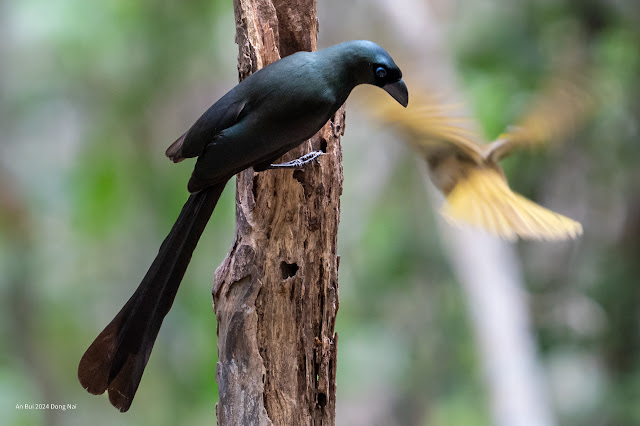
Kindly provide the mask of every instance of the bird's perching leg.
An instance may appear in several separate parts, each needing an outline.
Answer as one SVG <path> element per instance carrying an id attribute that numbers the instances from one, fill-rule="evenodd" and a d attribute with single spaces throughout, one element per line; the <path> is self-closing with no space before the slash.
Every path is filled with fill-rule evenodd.
<path id="1" fill-rule="evenodd" d="M 265 169 L 300 169 L 305 165 L 315 160 L 326 153 L 320 150 L 318 151 L 313 151 L 302 156 L 294 160 L 282 163 L 271 164 Z"/>

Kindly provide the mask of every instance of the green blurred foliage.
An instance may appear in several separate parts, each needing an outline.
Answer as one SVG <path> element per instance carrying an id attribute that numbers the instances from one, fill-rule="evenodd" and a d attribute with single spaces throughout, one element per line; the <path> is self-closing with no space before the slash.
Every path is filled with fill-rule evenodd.
<path id="1" fill-rule="evenodd" d="M 0 361 L 0 395 L 3 424 L 202 424 L 214 418 L 217 389 L 215 381 L 215 323 L 207 293 L 215 262 L 224 256 L 233 234 L 233 196 L 228 189 L 203 240 L 201 254 L 194 256 L 195 266 L 187 273 L 184 289 L 165 323 L 132 412 L 125 417 L 111 407 L 105 397 L 92 397 L 79 386 L 75 373 L 81 353 L 133 290 L 158 247 L 185 198 L 189 166 L 172 168 L 163 157 L 163 149 L 223 90 L 235 82 L 232 3 L 206 0 L 188 3 L 115 0 L 96 4 L 67 0 L 54 2 L 28 1 L 2 4 L 1 125 L 5 141 L 0 147 L 0 167 L 15 178 L 0 180 L 0 186 L 17 190 L 32 236 L 1 233 L 2 268 L 0 273 L 2 350 Z M 75 410 L 20 410 L 14 406 L 27 403 L 77 404 Z"/>

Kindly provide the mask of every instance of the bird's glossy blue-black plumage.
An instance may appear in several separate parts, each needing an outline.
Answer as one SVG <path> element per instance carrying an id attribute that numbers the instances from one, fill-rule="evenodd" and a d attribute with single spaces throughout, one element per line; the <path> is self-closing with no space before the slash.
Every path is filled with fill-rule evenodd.
<path id="1" fill-rule="evenodd" d="M 402 75 L 399 69 L 387 52 L 375 43 L 367 41 L 350 41 L 315 52 L 298 52 L 273 63 L 253 74 L 240 83 L 209 108 L 186 133 L 179 147 L 172 146 L 169 156 L 175 161 L 187 157 L 199 157 L 188 188 L 192 192 L 199 191 L 257 163 L 275 159 L 316 133 L 344 102 L 354 87 L 360 84 L 373 84 L 383 87 L 388 83 L 398 82 Z"/>
<path id="2" fill-rule="evenodd" d="M 198 157 L 188 188 L 192 192 L 154 261 L 136 291 L 116 316 L 92 343 L 80 361 L 78 377 L 83 387 L 91 393 L 100 394 L 108 390 L 110 402 L 121 411 L 127 411 L 130 407 L 163 320 L 170 308 L 196 245 L 227 181 L 236 173 L 254 165 L 261 168 L 316 133 L 345 101 L 353 88 L 360 84 L 371 84 L 381 87 L 405 107 L 408 101 L 407 89 L 401 79 L 402 74 L 387 52 L 375 43 L 367 41 L 351 41 L 315 52 L 299 52 L 277 61 L 248 77 L 216 102 L 179 138 L 167 150 L 166 155 L 176 162 L 191 157 Z"/>

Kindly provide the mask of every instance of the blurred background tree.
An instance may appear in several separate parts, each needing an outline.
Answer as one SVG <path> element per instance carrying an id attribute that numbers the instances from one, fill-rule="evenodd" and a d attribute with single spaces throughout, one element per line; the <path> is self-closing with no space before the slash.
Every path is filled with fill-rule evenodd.
<path id="1" fill-rule="evenodd" d="M 132 410 L 123 416 L 102 399 L 87 394 L 76 381 L 77 362 L 83 351 L 137 284 L 184 201 L 191 164 L 170 165 L 163 150 L 215 100 L 237 82 L 232 5 L 230 1 L 162 2 L 116 0 L 91 4 L 74 0 L 9 2 L 0 0 L 0 342 L 0 413 L 4 424 L 212 424 L 217 393 L 215 381 L 215 324 L 210 297 L 213 272 L 229 248 L 233 233 L 233 184 L 229 186 L 200 243 L 171 314 L 166 318 Z M 597 115 L 572 139 L 554 151 L 515 156 L 504 163 L 513 189 L 582 222 L 586 233 L 579 241 L 568 243 L 518 243 L 516 249 L 528 296 L 532 328 L 550 401 L 559 425 L 640 425 L 640 340 L 639 295 L 640 217 L 638 120 L 640 113 L 640 6 L 635 0 L 543 1 L 472 0 L 412 2 L 440 25 L 439 33 L 417 21 L 403 28 L 387 25 L 390 12 L 383 1 L 319 1 L 320 47 L 355 37 L 377 41 L 391 52 L 412 82 L 428 71 L 429 57 L 414 61 L 426 52 L 443 51 L 456 67 L 432 78 L 432 88 L 442 87 L 438 79 L 455 80 L 489 140 L 520 116 L 537 92 L 564 42 L 575 35 L 595 68 L 594 84 L 607 90 Z M 491 416 L 479 354 L 466 301 L 448 259 L 414 154 L 392 133 L 373 124 L 358 101 L 374 88 L 358 88 L 348 107 L 344 152 L 345 183 L 339 244 L 341 304 L 336 329 L 340 335 L 337 424 L 348 425 L 489 425 Z M 77 409 L 63 412 L 14 409 L 24 403 L 77 404 Z M 424 52 L 406 43 L 409 31 L 418 31 L 424 42 Z"/>

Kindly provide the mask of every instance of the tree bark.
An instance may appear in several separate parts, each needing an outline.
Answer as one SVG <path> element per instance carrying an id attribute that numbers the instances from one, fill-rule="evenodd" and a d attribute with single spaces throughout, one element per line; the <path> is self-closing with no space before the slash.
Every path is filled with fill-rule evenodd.
<path id="1" fill-rule="evenodd" d="M 334 329 L 338 303 L 338 276 L 337 235 L 342 187 L 342 174 L 340 137 L 344 130 L 344 110 L 342 107 L 317 135 L 286 155 L 283 160 L 293 159 L 312 150 L 326 151 L 317 164 L 308 165 L 302 170 L 271 170 L 257 174 L 250 168 L 237 175 L 236 194 L 236 235 L 229 254 L 216 271 L 213 290 L 214 309 L 218 323 L 218 360 L 216 372 L 220 398 L 216 410 L 219 425 L 333 425 L 335 421 L 335 383 L 337 339 Z M 238 67 L 240 80 L 273 61 L 299 50 L 315 51 L 317 30 L 316 0 L 235 0 L 236 38 L 240 50 Z"/>

